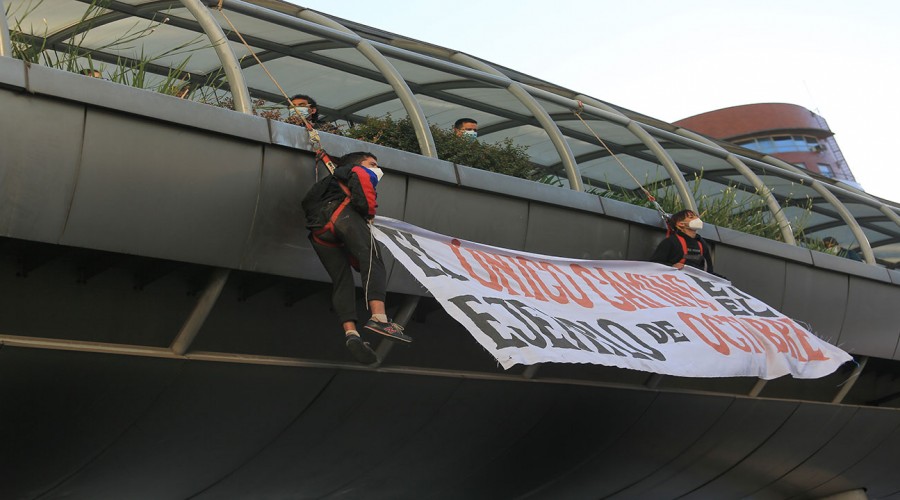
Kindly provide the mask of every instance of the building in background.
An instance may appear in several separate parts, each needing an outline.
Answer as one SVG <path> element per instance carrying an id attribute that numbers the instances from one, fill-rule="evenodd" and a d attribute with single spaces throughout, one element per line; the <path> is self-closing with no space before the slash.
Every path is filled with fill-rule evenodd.
<path id="1" fill-rule="evenodd" d="M 797 166 L 859 187 L 835 139 L 824 118 L 801 106 L 783 103 L 760 103 L 732 107 L 711 111 L 686 118 L 673 123 L 678 126 L 695 131 L 713 138 L 727 141 L 751 150 L 770 155 Z"/>

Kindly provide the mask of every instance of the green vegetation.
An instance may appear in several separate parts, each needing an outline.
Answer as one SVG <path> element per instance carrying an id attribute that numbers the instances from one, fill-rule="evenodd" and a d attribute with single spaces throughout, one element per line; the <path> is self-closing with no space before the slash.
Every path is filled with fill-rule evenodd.
<path id="1" fill-rule="evenodd" d="M 526 147 L 515 145 L 510 138 L 495 144 L 458 137 L 450 130 L 441 129 L 432 124 L 431 128 L 439 158 L 451 162 L 507 175 L 533 180 L 538 178 L 537 172 L 528 155 Z M 344 132 L 345 136 L 388 147 L 415 153 L 420 153 L 419 144 L 411 121 L 408 117 L 397 120 L 388 115 L 383 117 L 371 117 Z"/>

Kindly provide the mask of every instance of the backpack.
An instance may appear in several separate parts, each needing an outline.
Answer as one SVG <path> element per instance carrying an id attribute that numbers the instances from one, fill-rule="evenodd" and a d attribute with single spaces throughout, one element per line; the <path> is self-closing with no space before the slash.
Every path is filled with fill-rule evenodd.
<path id="1" fill-rule="evenodd" d="M 301 202 L 301 206 L 305 214 L 306 220 L 306 227 L 311 230 L 322 228 L 329 222 L 329 218 L 324 212 L 326 195 L 333 190 L 332 183 L 338 182 L 333 175 L 329 174 L 315 183 L 308 191 Z"/>

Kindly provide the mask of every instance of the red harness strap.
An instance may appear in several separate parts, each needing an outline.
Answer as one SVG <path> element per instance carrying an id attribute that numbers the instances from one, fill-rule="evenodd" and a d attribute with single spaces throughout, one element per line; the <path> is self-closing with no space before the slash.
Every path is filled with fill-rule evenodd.
<path id="1" fill-rule="evenodd" d="M 686 261 L 686 257 L 688 254 L 688 249 L 686 241 L 684 237 L 677 233 L 674 234 L 678 239 L 681 245 L 683 252 L 683 256 L 679 262 L 680 264 L 684 265 Z M 702 243 L 699 241 L 697 241 L 700 251 L 701 256 L 703 255 L 704 251 Z"/>
<path id="2" fill-rule="evenodd" d="M 334 234 L 334 223 L 342 212 L 350 202 L 351 198 L 351 194 L 349 189 L 343 182 L 337 181 L 345 194 L 345 198 L 334 211 L 325 226 L 313 232 L 312 233 L 312 237 L 315 242 L 322 245 L 335 248 L 343 246 L 343 243 L 339 242 L 331 242 L 321 239 L 320 236 L 329 232 Z"/>

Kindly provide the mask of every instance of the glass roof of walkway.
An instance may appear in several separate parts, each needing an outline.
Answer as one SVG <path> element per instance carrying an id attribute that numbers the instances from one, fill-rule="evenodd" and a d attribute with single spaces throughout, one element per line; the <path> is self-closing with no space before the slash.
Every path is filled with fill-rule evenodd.
<path id="1" fill-rule="evenodd" d="M 77 57 L 74 70 L 91 64 L 109 75 L 119 63 L 141 61 L 148 73 L 145 89 L 163 84 L 176 67 L 200 90 L 193 95 L 229 95 L 232 88 L 238 110 L 242 94 L 280 108 L 285 101 L 266 69 L 288 94 L 303 93 L 316 98 L 320 114 L 339 123 L 357 123 L 370 116 L 410 117 L 416 128 L 422 155 L 436 156 L 428 124 L 447 129 L 461 116 L 479 121 L 479 140 L 494 143 L 510 138 L 516 145 L 526 146 L 534 165 L 559 179 L 559 184 L 579 189 L 634 190 L 640 188 L 622 168 L 619 161 L 644 185 L 682 199 L 686 206 L 696 206 L 696 200 L 734 196 L 736 213 L 751 203 L 766 204 L 774 221 L 805 226 L 805 236 L 818 239 L 831 234 L 847 246 L 857 246 L 867 261 L 894 264 L 900 261 L 900 206 L 755 152 L 703 137 L 660 121 L 469 55 L 275 0 L 1 0 L 13 43 L 34 46 L 29 56 L 40 64 L 64 65 L 74 49 L 91 58 Z M 581 101 L 586 127 L 573 112 Z M 223 31 L 228 40 L 216 50 L 211 40 L 219 40 Z M 782 239 L 794 243 L 790 229 L 782 229 Z M 251 49 L 241 41 L 228 22 L 241 33 Z M 251 50 L 264 62 L 264 68 L 252 57 Z"/>

